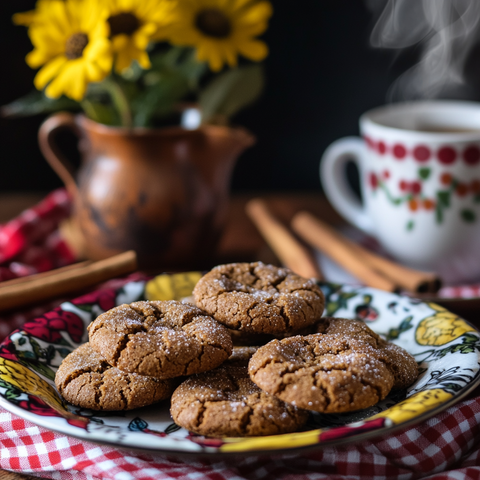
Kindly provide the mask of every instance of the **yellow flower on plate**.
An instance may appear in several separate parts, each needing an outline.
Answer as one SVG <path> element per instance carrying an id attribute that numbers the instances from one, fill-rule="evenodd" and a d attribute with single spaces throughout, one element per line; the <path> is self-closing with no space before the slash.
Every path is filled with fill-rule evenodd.
<path id="1" fill-rule="evenodd" d="M 66 0 L 64 1 L 49 1 L 48 8 L 42 13 L 41 21 L 33 21 L 29 28 L 29 36 L 35 49 L 27 55 L 26 60 L 29 66 L 33 68 L 42 67 L 37 74 L 34 81 L 35 87 L 40 90 L 46 87 L 45 94 L 50 97 L 57 98 L 64 94 L 79 102 L 84 96 L 87 87 L 90 82 L 98 82 L 104 79 L 111 71 L 112 59 L 111 47 L 108 37 L 108 27 L 106 21 L 107 10 L 96 0 Z"/>
<path id="2" fill-rule="evenodd" d="M 475 329 L 469 325 L 461 318 L 457 315 L 449 311 L 443 307 L 434 303 L 427 303 L 436 313 L 422 320 L 418 325 L 415 334 L 415 338 L 418 344 L 423 345 L 433 345 L 437 346 L 444 345 L 458 338 L 466 333 L 475 332 Z"/>
<path id="3" fill-rule="evenodd" d="M 266 44 L 254 37 L 263 33 L 268 25 L 268 20 L 272 13 L 272 7 L 269 1 L 261 0 L 178 0 L 175 8 L 172 23 L 168 30 L 170 42 L 177 45 L 190 46 L 196 47 L 197 60 L 208 62 L 212 71 L 219 71 L 225 63 L 232 67 L 237 66 L 237 55 L 240 54 L 253 61 L 261 61 L 268 55 L 268 48 Z"/>
<path id="4" fill-rule="evenodd" d="M 170 12 L 173 5 L 173 0 L 104 0 L 109 12 L 107 20 L 115 58 L 115 69 L 119 72 L 125 71 L 135 59 L 143 69 L 147 69 L 151 67 L 150 59 L 146 51 L 148 45 L 152 39 L 160 39 L 164 36 L 163 29 L 170 21 Z"/>

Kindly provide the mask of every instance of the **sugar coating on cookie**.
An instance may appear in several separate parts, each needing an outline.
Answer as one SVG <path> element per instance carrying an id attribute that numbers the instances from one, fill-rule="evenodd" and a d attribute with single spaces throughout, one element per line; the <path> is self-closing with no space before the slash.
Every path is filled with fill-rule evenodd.
<path id="1" fill-rule="evenodd" d="M 251 333 L 266 334 L 278 334 L 300 330 L 314 324 L 322 316 L 324 305 L 324 295 L 314 280 L 304 278 L 287 269 L 258 262 L 254 263 L 236 263 L 217 266 L 200 279 L 194 289 L 195 304 L 203 309 L 217 320 L 232 329 Z"/>
<path id="2" fill-rule="evenodd" d="M 375 332 L 368 327 L 364 322 L 358 320 L 332 317 L 323 317 L 319 323 L 317 324 L 316 333 L 336 334 L 353 337 L 361 340 L 377 348 L 386 344 L 387 342 L 383 339 Z"/>
<path id="3" fill-rule="evenodd" d="M 250 436 L 271 435 L 294 432 L 307 422 L 308 416 L 307 412 L 286 403 L 263 391 L 250 380 L 246 364 L 234 360 L 226 363 L 214 370 L 189 377 L 173 393 L 171 403 L 171 416 L 177 424 L 191 431 L 202 435 L 218 437 L 235 436 Z"/>
<path id="4" fill-rule="evenodd" d="M 128 410 L 149 405 L 170 397 L 174 389 L 174 384 L 172 380 L 162 380 L 131 373 L 126 373 L 108 364 L 96 351 L 91 348 L 90 344 L 86 343 L 77 348 L 64 359 L 56 373 L 55 382 L 58 390 L 64 399 L 74 405 L 95 410 Z"/>
<path id="5" fill-rule="evenodd" d="M 351 337 L 334 334 L 323 334 L 319 333 L 306 336 L 296 336 L 280 340 L 274 340 L 257 350 L 249 362 L 249 373 L 251 378 L 260 388 L 284 401 L 299 407 L 325 413 L 338 413 L 359 410 L 373 405 L 386 397 L 394 384 L 394 377 L 387 365 L 388 360 L 382 351 L 373 347 L 368 343 Z"/>
<path id="6" fill-rule="evenodd" d="M 227 329 L 195 306 L 175 301 L 141 301 L 130 304 L 125 304 L 114 308 L 104 313 L 91 323 L 88 328 L 91 346 L 98 352 L 112 365 L 124 371 L 162 378 L 170 378 L 202 372 L 215 368 L 228 358 L 232 351 L 232 341 Z"/>
<path id="7" fill-rule="evenodd" d="M 402 348 L 381 338 L 378 334 L 369 328 L 366 324 L 361 321 L 341 318 L 325 317 L 317 327 L 317 333 L 335 334 L 354 337 L 368 343 L 374 347 L 381 350 L 386 355 L 387 365 L 394 377 L 394 384 L 392 388 L 396 390 L 406 388 L 412 384 L 418 377 L 418 365 L 414 357 Z"/>

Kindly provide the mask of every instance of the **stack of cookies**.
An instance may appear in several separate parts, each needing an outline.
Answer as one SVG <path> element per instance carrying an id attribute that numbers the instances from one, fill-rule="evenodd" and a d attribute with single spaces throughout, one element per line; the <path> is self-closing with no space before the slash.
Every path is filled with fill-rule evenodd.
<path id="1" fill-rule="evenodd" d="M 202 277 L 193 291 L 194 305 L 172 301 L 138 302 L 117 307 L 99 316 L 89 327 L 90 342 L 70 354 L 59 368 L 56 379 L 57 388 L 67 401 L 87 408 L 115 410 L 136 408 L 171 396 L 171 414 L 177 424 L 193 432 L 208 436 L 244 436 L 280 434 L 298 430 L 307 422 L 309 411 L 340 413 L 366 408 L 385 398 L 392 389 L 404 389 L 416 379 L 418 371 L 414 358 L 398 346 L 388 343 L 359 321 L 323 317 L 324 295 L 314 281 L 303 278 L 286 269 L 258 262 L 220 265 Z"/>
<path id="2" fill-rule="evenodd" d="M 55 380 L 57 388 L 65 399 L 75 405 L 96 410 L 126 410 L 145 406 L 170 397 L 177 383 L 176 378 L 214 369 L 228 359 L 232 352 L 232 341 L 227 329 L 201 310 L 191 305 L 173 301 L 139 301 L 129 305 L 125 304 L 114 308 L 97 317 L 88 327 L 89 342 L 79 347 L 67 356 L 58 369 Z"/>

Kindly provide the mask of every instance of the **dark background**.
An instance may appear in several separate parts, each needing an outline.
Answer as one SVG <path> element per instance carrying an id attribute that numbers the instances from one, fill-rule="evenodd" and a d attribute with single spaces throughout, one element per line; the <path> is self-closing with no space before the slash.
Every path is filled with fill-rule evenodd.
<path id="1" fill-rule="evenodd" d="M 267 87 L 260 101 L 237 116 L 235 122 L 248 128 L 257 138 L 257 144 L 241 156 L 234 171 L 232 185 L 234 191 L 283 190 L 320 191 L 318 166 L 322 154 L 329 143 L 342 136 L 358 134 L 357 119 L 362 112 L 385 102 L 388 88 L 394 80 L 415 58 L 415 48 L 408 55 L 372 49 L 369 45 L 369 35 L 375 18 L 360 0 L 273 0 L 274 14 L 264 38 L 270 48 L 270 54 L 266 61 Z M 61 182 L 45 161 L 39 151 L 36 138 L 38 128 L 44 117 L 0 119 L 0 192 L 23 190 L 47 191 L 62 186 Z M 34 72 L 26 65 L 24 57 L 32 48 L 25 28 L 12 25 L 11 18 L 13 13 L 32 9 L 36 3 L 32 0 L 18 0 L 14 2 L 0 2 L 0 40 L 2 60 L 0 105 L 6 104 L 29 92 L 33 87 Z"/>

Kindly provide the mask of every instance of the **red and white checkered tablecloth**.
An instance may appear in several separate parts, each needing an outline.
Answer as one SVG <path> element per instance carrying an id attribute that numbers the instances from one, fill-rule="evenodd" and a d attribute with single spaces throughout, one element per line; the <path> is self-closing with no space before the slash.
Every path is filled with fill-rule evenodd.
<path id="1" fill-rule="evenodd" d="M 422 478 L 432 480 L 480 480 L 480 395 L 455 406 L 419 425 L 385 437 L 348 446 L 319 449 L 306 454 L 266 457 L 239 457 L 223 460 L 218 457 L 210 459 L 177 458 L 165 455 L 157 455 L 129 452 L 110 447 L 96 445 L 51 432 L 0 409 L 0 439 L 1 448 L 0 468 L 61 480 L 80 480 L 96 478 L 120 480 L 155 479 L 227 480 L 256 479 L 311 480 L 354 480 L 391 479 L 406 480 Z"/>
<path id="2" fill-rule="evenodd" d="M 405 480 L 421 478 L 432 480 L 480 480 L 480 386 L 468 399 L 418 425 L 385 437 L 345 446 L 319 449 L 303 454 L 261 457 L 251 456 L 222 459 L 217 456 L 211 459 L 176 458 L 172 456 L 145 454 L 124 451 L 113 447 L 96 445 L 41 428 L 0 408 L 0 468 L 47 478 L 66 480 L 83 480 L 96 478 L 122 480 L 137 479 L 192 479 L 228 480 L 255 479 L 315 480 L 323 479 L 342 480 L 398 479 Z M 65 190 L 61 189 L 49 195 L 39 204 L 0 228 L 0 281 L 47 270 L 71 263 L 75 258 L 58 233 L 58 223 L 69 215 L 70 200 Z M 0 340 L 27 320 L 36 317 L 58 305 L 62 299 L 29 310 L 0 317 Z"/>

